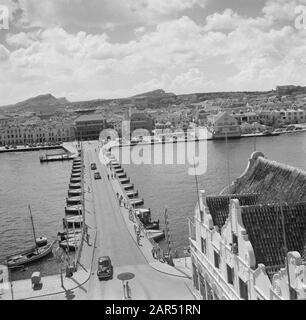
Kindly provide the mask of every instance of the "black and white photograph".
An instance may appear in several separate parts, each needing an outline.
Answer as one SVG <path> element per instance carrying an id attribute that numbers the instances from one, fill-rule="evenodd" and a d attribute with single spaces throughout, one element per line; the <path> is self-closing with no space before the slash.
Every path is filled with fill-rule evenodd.
<path id="1" fill-rule="evenodd" d="M 0 300 L 97 300 L 105 304 L 100 316 L 144 318 L 148 315 L 201 317 L 212 300 L 241 300 L 306 300 L 306 0 L 0 0 Z"/>

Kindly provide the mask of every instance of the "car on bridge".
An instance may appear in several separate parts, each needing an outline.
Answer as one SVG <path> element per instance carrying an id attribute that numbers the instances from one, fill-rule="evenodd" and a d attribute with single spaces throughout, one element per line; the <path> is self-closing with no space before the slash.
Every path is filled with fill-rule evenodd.
<path id="1" fill-rule="evenodd" d="M 111 279 L 113 276 L 113 268 L 110 257 L 108 256 L 103 256 L 98 259 L 98 266 L 97 275 L 99 279 L 100 280 L 107 279 Z"/>
<path id="2" fill-rule="evenodd" d="M 96 164 L 97 163 L 91 163 L 91 170 L 96 170 L 97 169 Z"/>
<path id="3" fill-rule="evenodd" d="M 95 172 L 94 177 L 95 180 L 97 180 L 101 179 L 101 176 L 99 172 Z"/>

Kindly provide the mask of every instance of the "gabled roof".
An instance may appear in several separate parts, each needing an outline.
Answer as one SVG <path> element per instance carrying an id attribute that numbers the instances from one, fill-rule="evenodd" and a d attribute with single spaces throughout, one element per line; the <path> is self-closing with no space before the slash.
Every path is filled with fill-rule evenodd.
<path id="1" fill-rule="evenodd" d="M 225 222 L 229 214 L 229 207 L 230 199 L 238 199 L 241 206 L 242 205 L 254 205 L 257 201 L 258 195 L 254 194 L 246 194 L 242 195 L 232 194 L 227 195 L 215 196 L 207 196 L 206 201 L 208 208 L 213 220 L 214 225 L 217 225 L 219 229 L 218 231 L 221 232 L 221 229 Z"/>
<path id="2" fill-rule="evenodd" d="M 230 189 L 230 193 L 236 194 L 255 193 L 259 195 L 258 203 L 277 203 L 281 201 L 291 203 L 306 201 L 306 172 L 297 168 L 266 159 L 264 157 L 262 153 L 257 152 L 253 154 L 250 160 L 251 165 L 248 167 L 246 172 L 240 178 L 236 179 Z"/>
<path id="3" fill-rule="evenodd" d="M 306 172 L 296 168 L 273 161 L 264 158 L 263 154 L 259 152 L 254 152 L 250 158 L 248 167 L 241 177 L 237 178 L 230 187 L 230 195 L 213 196 L 209 196 L 205 199 L 214 224 L 218 226 L 220 231 L 225 222 L 228 215 L 228 211 L 229 199 L 235 198 L 239 200 L 241 207 L 242 220 L 254 250 L 257 264 L 261 263 L 265 265 L 268 273 L 270 277 L 285 264 L 285 255 L 283 225 L 284 220 L 284 226 L 288 251 L 298 251 L 305 260 L 306 258 Z"/>

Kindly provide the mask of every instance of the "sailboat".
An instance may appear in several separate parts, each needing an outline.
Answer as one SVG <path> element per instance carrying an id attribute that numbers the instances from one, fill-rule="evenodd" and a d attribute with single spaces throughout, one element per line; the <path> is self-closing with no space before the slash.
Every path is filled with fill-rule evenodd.
<path id="1" fill-rule="evenodd" d="M 6 259 L 7 264 L 8 268 L 14 268 L 23 266 L 26 264 L 33 262 L 42 258 L 46 256 L 50 253 L 52 252 L 52 250 L 53 246 L 56 241 L 51 242 L 49 245 L 45 238 L 41 237 L 40 238 L 36 238 L 36 236 L 33 218 L 30 205 L 29 206 L 29 211 L 31 220 L 33 235 L 35 246 L 27 250 L 18 253 L 8 257 Z"/>

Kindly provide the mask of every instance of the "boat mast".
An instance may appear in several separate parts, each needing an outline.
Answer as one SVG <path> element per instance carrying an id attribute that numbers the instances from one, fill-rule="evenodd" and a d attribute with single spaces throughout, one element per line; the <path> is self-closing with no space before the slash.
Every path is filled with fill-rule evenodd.
<path id="1" fill-rule="evenodd" d="M 37 243 L 35 230 L 33 218 L 30 205 L 29 204 L 29 209 L 31 221 L 33 232 L 34 240 L 37 253 L 38 253 L 38 247 Z"/>

